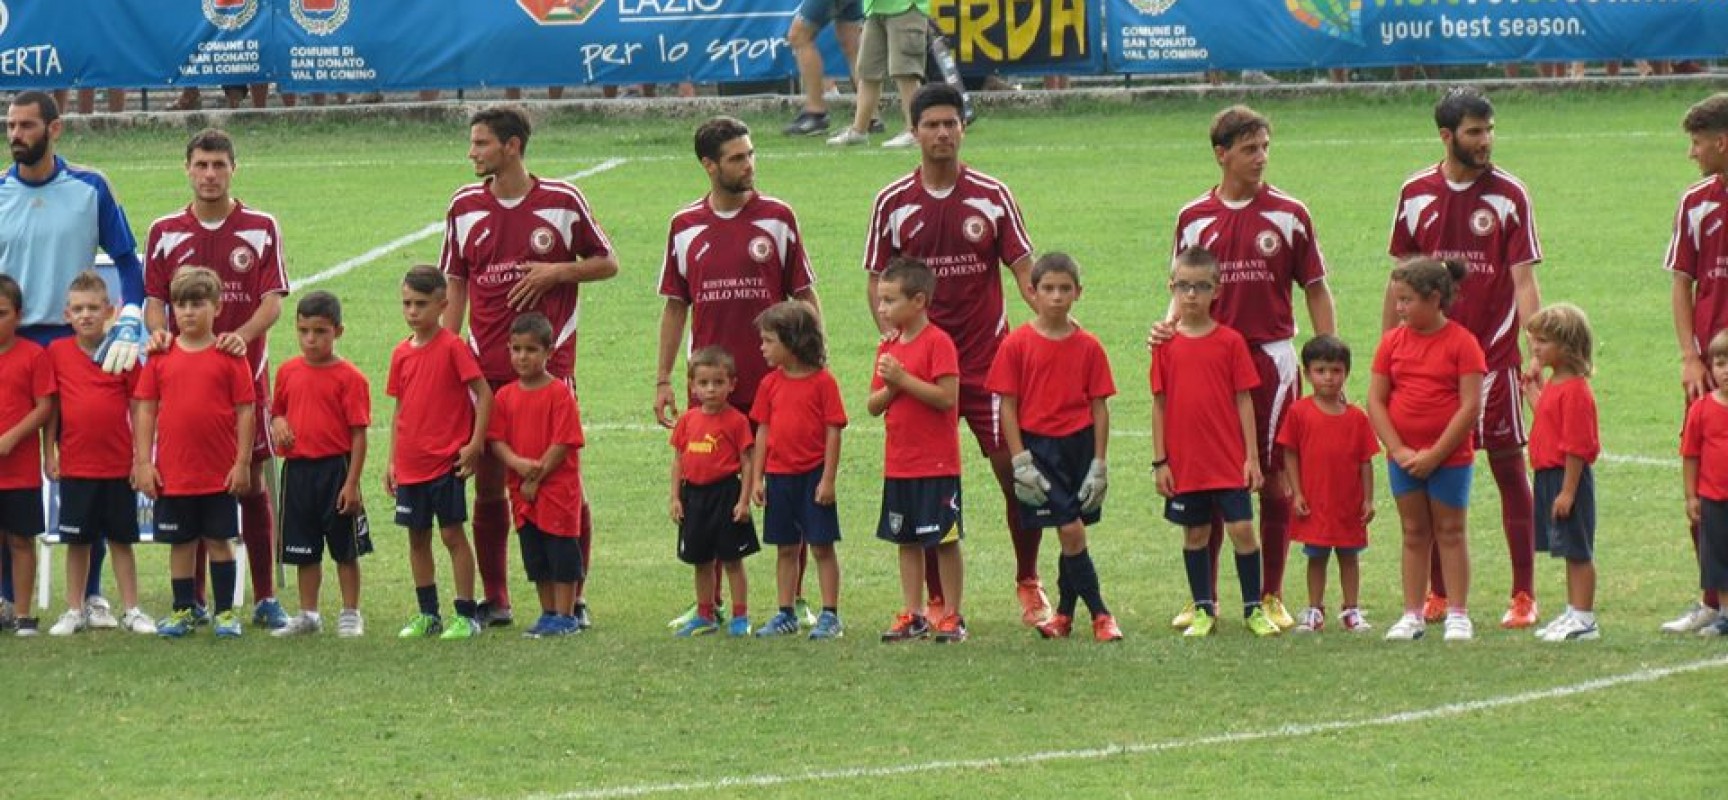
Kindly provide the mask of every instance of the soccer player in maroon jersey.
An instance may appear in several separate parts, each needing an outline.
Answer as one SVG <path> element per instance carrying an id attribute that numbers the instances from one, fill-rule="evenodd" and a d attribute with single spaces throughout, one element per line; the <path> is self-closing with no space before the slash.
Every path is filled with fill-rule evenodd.
<path id="1" fill-rule="evenodd" d="M 1335 305 L 1328 285 L 1326 265 L 1307 206 L 1264 181 L 1272 130 L 1267 118 L 1240 104 L 1225 109 L 1214 116 L 1209 137 L 1221 173 L 1218 185 L 1181 208 L 1176 223 L 1172 256 L 1197 246 L 1215 255 L 1221 278 L 1211 313 L 1216 321 L 1240 333 L 1247 343 L 1260 383 L 1251 391 L 1257 432 L 1256 447 L 1265 481 L 1258 492 L 1264 609 L 1281 630 L 1296 624 L 1281 600 L 1288 550 L 1290 503 L 1282 477 L 1284 459 L 1275 439 L 1283 419 L 1300 394 L 1299 367 L 1293 340 L 1297 330 L 1292 301 L 1292 286 L 1300 287 L 1315 335 L 1336 334 Z M 1220 517 L 1213 521 L 1208 547 L 1214 598 L 1221 549 L 1224 541 L 1224 520 Z M 1172 304 L 1169 320 L 1154 325 L 1149 341 L 1155 348 L 1173 336 L 1176 307 Z M 1172 626 L 1184 629 L 1193 621 L 1191 603 L 1172 620 Z"/>
<path id="2" fill-rule="evenodd" d="M 761 354 L 754 319 L 769 307 L 788 298 L 804 301 L 821 317 L 814 275 L 794 211 L 782 201 L 759 193 L 755 187 L 755 152 L 748 127 L 734 118 L 721 116 L 702 123 L 695 133 L 695 153 L 710 180 L 710 193 L 677 211 L 671 219 L 658 290 L 665 301 L 660 319 L 654 411 L 659 425 L 671 429 L 678 415 L 671 377 L 681 342 L 689 352 L 709 346 L 720 346 L 735 360 L 737 381 L 728 402 L 747 415 L 760 382 L 771 370 Z M 812 625 L 815 620 L 799 591 L 796 616 Z M 673 624 L 674 628 L 687 623 L 695 606 Z M 686 319 L 691 332 L 685 340 Z"/>
<path id="3" fill-rule="evenodd" d="M 146 324 L 151 331 L 150 352 L 167 352 L 179 328 L 168 312 L 171 280 L 183 267 L 196 266 L 213 270 L 221 281 L 220 311 L 214 322 L 215 346 L 224 353 L 245 356 L 253 383 L 253 397 L 266 400 L 253 403 L 253 462 L 247 493 L 240 495 L 241 537 L 245 547 L 254 601 L 253 622 L 275 630 L 288 623 L 287 617 L 276 598 L 273 571 L 275 520 L 268 482 L 263 479 L 266 462 L 272 458 L 268 407 L 269 389 L 267 334 L 280 315 L 282 300 L 289 290 L 278 225 L 271 215 L 246 206 L 231 195 L 231 183 L 238 165 L 231 136 L 219 129 L 202 129 L 187 143 L 185 167 L 195 198 L 186 208 L 152 222 L 145 250 Z M 197 595 L 202 603 L 204 570 L 196 569 Z M 200 565 L 207 557 L 207 544 L 199 541 L 197 550 Z"/>
<path id="4" fill-rule="evenodd" d="M 612 278 L 619 268 L 612 247 L 581 192 L 571 183 L 531 175 L 524 162 L 532 126 L 521 108 L 501 106 L 483 109 L 471 116 L 469 158 L 482 181 L 459 188 L 451 198 L 439 267 L 450 281 L 443 325 L 460 334 L 465 315 L 470 328 L 469 341 L 493 390 L 515 380 L 508 349 L 510 327 L 517 316 L 534 310 L 544 314 L 554 327 L 556 337 L 546 369 L 556 378 L 573 384 L 579 284 Z M 485 592 L 484 621 L 490 624 L 511 623 L 507 575 L 510 516 L 503 463 L 484 450 L 475 473 L 475 496 L 472 520 L 476 557 Z M 584 501 L 580 537 L 583 564 L 591 571 L 591 517 Z M 583 582 L 578 582 L 576 614 L 579 624 L 588 627 Z"/>
<path id="5" fill-rule="evenodd" d="M 1396 261 L 1417 255 L 1465 261 L 1469 271 L 1447 316 L 1475 335 L 1487 358 L 1482 414 L 1475 440 L 1486 451 L 1501 501 L 1502 521 L 1512 566 L 1512 599 L 1500 624 L 1509 629 L 1536 625 L 1533 500 L 1524 451 L 1526 435 L 1522 412 L 1521 385 L 1524 375 L 1518 336 L 1525 322 L 1541 308 L 1540 293 L 1534 268 L 1543 258 L 1529 196 L 1522 182 L 1491 161 L 1494 138 L 1494 110 L 1488 98 L 1473 87 L 1452 88 L 1435 106 L 1435 121 L 1446 154 L 1441 162 L 1411 175 L 1402 188 L 1394 218 L 1389 253 Z M 1445 585 L 1435 571 L 1423 615 L 1432 620 L 1445 613 Z M 1398 325 L 1389 281 L 1382 317 L 1383 331 Z"/>
<path id="6" fill-rule="evenodd" d="M 1728 327 L 1728 93 L 1718 93 L 1690 107 L 1681 124 L 1691 140 L 1689 155 L 1698 165 L 1702 179 L 1689 187 L 1681 197 L 1663 267 L 1673 275 L 1672 300 L 1674 324 L 1682 362 L 1682 384 L 1689 405 L 1715 388 L 1708 362 L 1703 356 L 1704 346 L 1720 331 Z M 1661 628 L 1665 632 L 1688 633 L 1709 627 L 1719 617 L 1720 599 L 1716 590 L 1705 590 L 1701 601 Z M 1698 542 L 1698 525 L 1690 524 L 1695 550 Z"/>
<path id="7" fill-rule="evenodd" d="M 1023 525 L 1013 488 L 1012 467 L 998 417 L 999 399 L 984 387 L 997 348 L 1009 330 L 999 267 L 1008 266 L 1017 295 L 1030 307 L 1034 306 L 1029 280 L 1034 253 L 1017 204 L 1006 185 L 960 161 L 960 149 L 965 134 L 960 92 L 947 84 L 935 83 L 919 88 L 911 103 L 911 119 L 921 151 L 920 168 L 886 186 L 876 196 L 866 242 L 864 263 L 870 307 L 875 308 L 879 275 L 896 255 L 922 259 L 937 276 L 937 288 L 929 308 L 930 320 L 953 339 L 960 357 L 960 412 L 989 460 L 1003 496 L 1006 521 L 1015 549 L 1017 590 L 1025 625 L 1037 625 L 1050 615 L 1050 607 L 1037 572 L 1037 557 L 1043 531 Z M 930 582 L 931 607 L 942 594 L 938 579 Z M 926 579 L 939 575 L 936 564 L 927 563 Z M 890 331 L 879 317 L 876 324 L 885 336 Z M 931 609 L 930 615 L 939 618 L 946 613 Z"/>

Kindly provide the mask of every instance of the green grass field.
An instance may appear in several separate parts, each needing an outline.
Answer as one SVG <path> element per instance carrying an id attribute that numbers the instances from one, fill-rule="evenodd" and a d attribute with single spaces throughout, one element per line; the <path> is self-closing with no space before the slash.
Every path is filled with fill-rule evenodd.
<path id="1" fill-rule="evenodd" d="M 882 425 L 862 412 L 874 337 L 859 262 L 873 193 L 914 165 L 916 154 L 826 148 L 819 139 L 782 139 L 778 117 L 756 117 L 759 187 L 796 207 L 819 273 L 834 368 L 852 411 L 841 468 L 843 611 L 852 635 L 840 642 L 672 640 L 662 623 L 688 603 L 690 580 L 663 509 L 668 448 L 651 415 L 659 263 L 669 214 L 707 188 L 690 149 L 690 117 L 614 122 L 570 115 L 544 117 L 528 153 L 541 176 L 576 175 L 617 247 L 623 268 L 615 280 L 585 287 L 578 374 L 589 445 L 581 454 L 598 530 L 590 598 L 598 628 L 577 639 L 526 642 L 513 629 L 467 644 L 396 641 L 393 631 L 413 608 L 403 541 L 380 485 L 390 410 L 382 391 L 389 347 L 404 334 L 395 289 L 405 267 L 437 259 L 437 236 L 377 255 L 323 284 L 348 303 L 344 352 L 372 377 L 377 403 L 366 489 L 380 552 L 364 562 L 367 638 L 278 641 L 251 629 L 240 642 L 164 641 L 109 633 L 0 643 L 7 752 L 0 797 L 703 797 L 1702 796 L 1714 783 L 1704 755 L 1728 719 L 1715 640 L 1662 638 L 1655 628 L 1692 596 L 1697 574 L 1685 538 L 1675 441 L 1682 410 L 1663 256 L 1677 193 L 1696 178 L 1677 120 L 1704 88 L 1568 93 L 1500 92 L 1497 159 L 1531 186 L 1548 260 L 1539 270 L 1544 299 L 1579 302 L 1596 324 L 1604 459 L 1599 465 L 1602 642 L 1556 647 L 1496 628 L 1510 579 L 1492 484 L 1481 469 L 1471 519 L 1476 643 L 1397 645 L 1338 633 L 1255 641 L 1232 620 L 1211 641 L 1182 642 L 1165 624 L 1186 597 L 1176 530 L 1163 521 L 1152 483 L 1144 328 L 1166 305 L 1162 276 L 1176 210 L 1217 180 L 1204 128 L 1225 99 L 1159 98 L 1127 105 L 1078 104 L 1038 113 L 995 110 L 967 136 L 966 160 L 1012 185 L 1040 250 L 1069 250 L 1089 271 L 1077 314 L 1109 347 L 1122 395 L 1115 401 L 1114 492 L 1091 542 L 1107 594 L 1129 638 L 1119 646 L 1041 641 L 1019 623 L 1000 505 L 980 459 L 969 456 L 968 618 L 975 638 L 961 647 L 881 646 L 874 636 L 898 608 L 893 551 L 872 538 L 879 487 Z M 236 195 L 279 216 L 293 278 L 312 276 L 439 222 L 452 189 L 470 180 L 463 124 L 294 122 L 286 119 L 232 126 L 241 147 Z M 1427 94 L 1252 100 L 1275 124 L 1271 182 L 1308 201 L 1328 257 L 1343 335 L 1358 349 L 1352 394 L 1361 397 L 1377 332 L 1392 203 L 1402 179 L 1441 155 Z M 109 173 L 141 237 L 152 219 L 187 202 L 180 130 L 68 134 L 61 152 Z M 1381 631 L 1398 615 L 1397 519 L 1382 482 L 1364 575 L 1364 606 Z M 168 608 L 165 553 L 150 547 L 140 560 L 147 609 Z M 1542 557 L 1537 574 L 1546 617 L 1561 604 L 1562 567 Z M 751 562 L 755 615 L 771 606 L 771 558 Z M 295 352 L 289 324 L 278 324 L 271 346 L 278 362 Z M 1286 584 L 1293 607 L 1304 599 L 1298 555 Z M 518 616 L 528 616 L 532 587 L 515 575 Z"/>

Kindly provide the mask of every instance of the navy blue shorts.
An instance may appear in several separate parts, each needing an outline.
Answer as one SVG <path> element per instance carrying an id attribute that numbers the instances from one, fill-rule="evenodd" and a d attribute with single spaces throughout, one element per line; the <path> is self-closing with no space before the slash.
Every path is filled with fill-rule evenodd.
<path id="1" fill-rule="evenodd" d="M 1367 546 L 1357 547 L 1334 547 L 1306 544 L 1302 547 L 1304 556 L 1311 559 L 1322 558 L 1328 558 L 1334 553 L 1340 556 L 1357 556 L 1366 550 Z"/>
<path id="2" fill-rule="evenodd" d="M 167 544 L 182 544 L 194 542 L 200 539 L 213 540 L 232 540 L 239 536 L 238 502 L 235 497 L 224 492 L 186 496 L 159 496 L 154 505 L 154 541 Z"/>
<path id="3" fill-rule="evenodd" d="M 453 470 L 443 476 L 424 483 L 397 486 L 395 497 L 395 522 L 411 530 L 427 530 L 466 523 L 468 516 L 465 483 Z"/>
<path id="4" fill-rule="evenodd" d="M 806 473 L 793 475 L 765 475 L 765 508 L 762 541 L 766 544 L 778 546 L 805 544 L 820 546 L 832 545 L 841 539 L 836 506 L 815 504 L 815 493 L 823 470 L 819 467 Z"/>
<path id="5" fill-rule="evenodd" d="M 928 548 L 964 539 L 960 477 L 956 476 L 885 479 L 877 538 L 901 545 L 917 545 Z"/>
<path id="6" fill-rule="evenodd" d="M 1389 487 L 1394 499 L 1413 491 L 1425 491 L 1430 498 L 1456 509 L 1468 509 L 1469 495 L 1473 473 L 1473 464 L 1437 467 L 1426 479 L 1414 477 L 1389 458 L 1388 467 Z"/>
<path id="7" fill-rule="evenodd" d="M 42 489 L 38 488 L 0 490 L 0 532 L 12 535 L 32 537 L 42 534 L 45 529 Z"/>
<path id="8" fill-rule="evenodd" d="M 573 583 L 582 580 L 584 571 L 578 537 L 546 534 L 530 522 L 518 529 L 520 551 L 525 571 L 530 582 Z"/>
<path id="9" fill-rule="evenodd" d="M 1029 528 L 1061 527 L 1077 520 L 1088 526 L 1096 524 L 1101 520 L 1101 508 L 1084 514 L 1077 496 L 1096 453 L 1094 428 L 1088 427 L 1063 437 L 1047 437 L 1022 431 L 1021 438 L 1026 451 L 1032 454 L 1034 464 L 1051 486 L 1046 490 L 1047 502 L 1037 507 L 1020 502 L 1019 510 L 1022 523 Z"/>
<path id="10" fill-rule="evenodd" d="M 59 518 L 56 531 L 62 543 L 69 545 L 88 545 L 100 540 L 118 543 L 137 543 L 140 539 L 138 519 L 137 496 L 126 478 L 99 479 L 63 478 L 59 481 Z"/>
<path id="11" fill-rule="evenodd" d="M 1593 473 L 1587 464 L 1582 472 L 1570 515 L 1565 519 L 1554 519 L 1552 512 L 1553 504 L 1563 485 L 1565 471 L 1562 467 L 1535 471 L 1533 485 L 1535 516 L 1535 546 L 1537 551 L 1548 551 L 1554 557 L 1580 562 L 1593 561 L 1596 514 Z"/>
<path id="12" fill-rule="evenodd" d="M 1226 523 L 1252 521 L 1252 502 L 1247 488 L 1233 489 L 1205 490 L 1180 494 L 1175 497 L 1165 499 L 1165 520 L 1186 528 L 1206 527 L 1211 525 L 1216 515 Z"/>
<path id="13" fill-rule="evenodd" d="M 1701 574 L 1701 588 L 1707 590 L 1714 589 L 1720 591 L 1728 590 L 1728 502 L 1702 498 L 1698 557 Z"/>
<path id="14" fill-rule="evenodd" d="M 699 485 L 686 482 L 679 490 L 684 516 L 678 532 L 678 558 L 684 563 L 694 565 L 705 564 L 716 560 L 735 561 L 759 552 L 760 546 L 753 520 L 747 517 L 743 522 L 734 520 L 733 511 L 742 491 L 742 483 L 736 475 L 714 483 Z"/>
<path id="15" fill-rule="evenodd" d="M 366 523 L 364 515 L 344 515 L 336 513 L 336 503 L 348 474 L 348 455 L 340 455 L 317 459 L 285 459 L 282 467 L 279 506 L 283 564 L 306 565 L 319 563 L 327 545 L 332 560 L 338 563 L 352 563 L 360 554 L 359 535 Z"/>
<path id="16" fill-rule="evenodd" d="M 837 18 L 841 22 L 857 24 L 863 22 L 864 16 L 861 0 L 801 0 L 796 10 L 796 16 L 808 23 L 811 28 L 819 30 Z"/>

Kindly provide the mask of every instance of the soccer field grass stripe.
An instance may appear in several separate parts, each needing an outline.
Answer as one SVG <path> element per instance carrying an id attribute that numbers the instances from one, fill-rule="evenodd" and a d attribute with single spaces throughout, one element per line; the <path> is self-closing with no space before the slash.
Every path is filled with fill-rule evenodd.
<path id="1" fill-rule="evenodd" d="M 1670 666 L 1650 668 L 1577 683 L 1364 718 L 1292 724 L 1258 730 L 1222 733 L 1192 738 L 1029 753 L 987 758 L 944 760 L 887 767 L 859 767 L 790 773 L 723 777 L 710 780 L 631 785 L 528 796 L 532 800 L 608 800 L 744 788 L 763 788 L 796 784 L 891 778 L 929 773 L 995 770 L 1054 762 L 1090 761 L 1116 757 L 1157 754 L 1166 752 L 1404 725 L 1476 714 L 1543 701 L 1564 699 L 1625 686 L 1654 682 L 1671 677 L 1728 666 L 1728 655 Z"/>

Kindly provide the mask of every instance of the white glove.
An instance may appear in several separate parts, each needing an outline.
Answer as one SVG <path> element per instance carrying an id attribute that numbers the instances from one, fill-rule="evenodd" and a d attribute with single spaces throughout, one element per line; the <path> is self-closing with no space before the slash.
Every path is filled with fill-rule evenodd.
<path id="1" fill-rule="evenodd" d="M 1077 495 L 1083 513 L 1093 513 L 1102 507 L 1108 487 L 1107 466 L 1103 459 L 1093 459 Z"/>
<path id="2" fill-rule="evenodd" d="M 137 366 L 145 338 L 145 325 L 138 305 L 126 304 L 110 326 L 101 345 L 92 358 L 108 374 L 121 374 Z"/>
<path id="3" fill-rule="evenodd" d="M 1045 504 L 1048 498 L 1046 492 L 1051 485 L 1035 466 L 1032 453 L 1028 451 L 1023 451 L 1012 457 L 1014 492 L 1019 501 L 1024 504 L 1037 506 Z"/>

